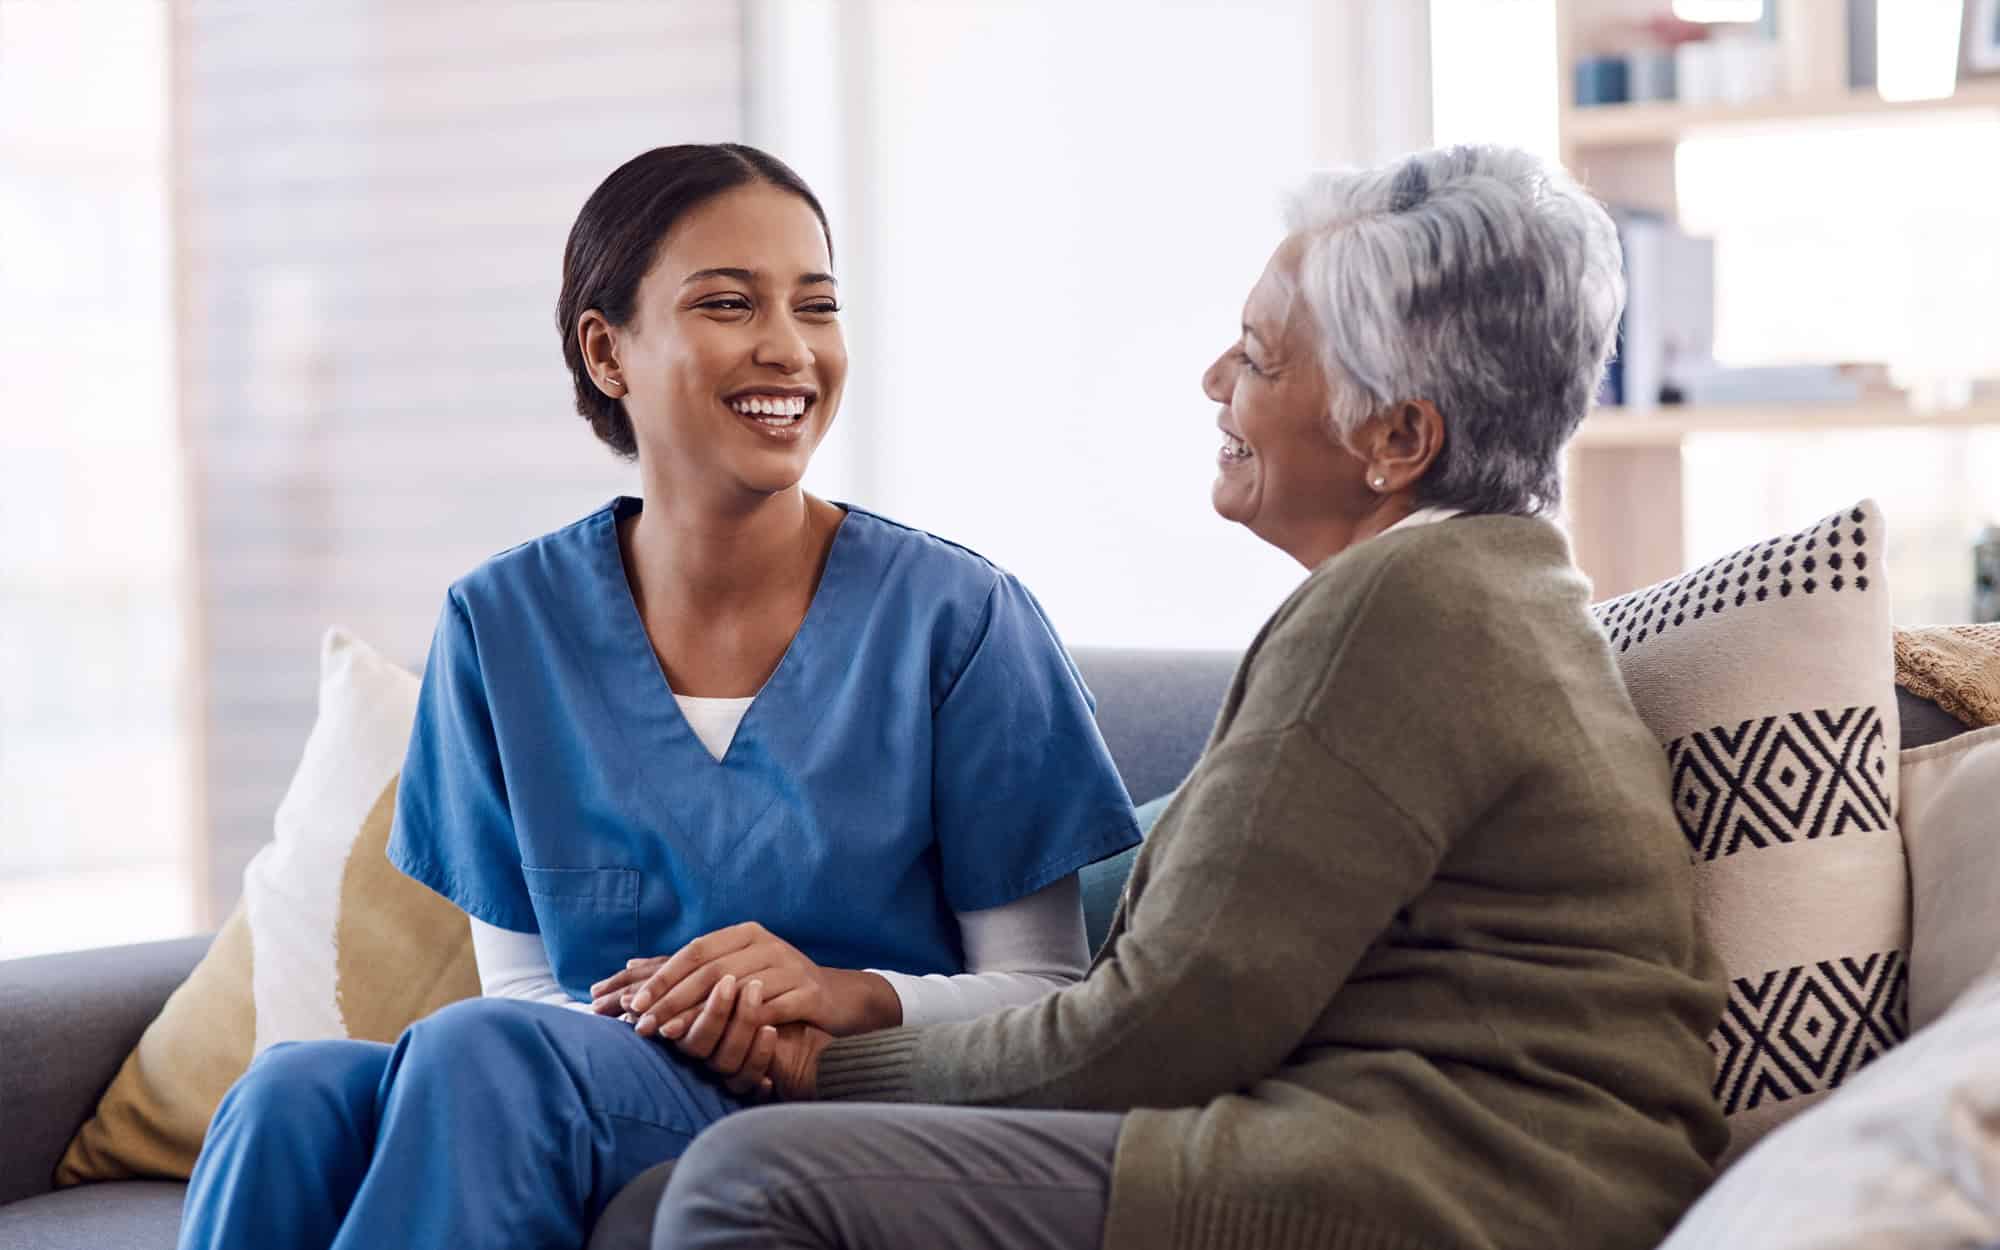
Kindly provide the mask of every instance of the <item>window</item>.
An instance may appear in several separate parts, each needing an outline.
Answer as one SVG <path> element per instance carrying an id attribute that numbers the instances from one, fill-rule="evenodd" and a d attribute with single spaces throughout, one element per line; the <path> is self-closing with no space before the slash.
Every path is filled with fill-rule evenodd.
<path id="1" fill-rule="evenodd" d="M 1438 145 L 1479 142 L 1512 145 L 1552 161 L 1558 158 L 1558 118 L 1556 13 L 1553 0 L 1430 0 L 1433 142 Z"/>
<path id="2" fill-rule="evenodd" d="M 2000 148 L 2000 118 L 1945 112 L 1865 125 L 1793 126 L 1778 132 L 1692 138 L 1675 155 L 1681 215 L 1685 228 L 1716 240 L 1716 352 L 1724 365 L 1877 362 L 1920 404 L 1963 404 L 1979 378 L 2000 375 L 2000 335 L 1992 328 L 1992 293 L 2000 288 L 2000 237 L 1993 232 L 1993 205 L 2000 200 L 2000 167 L 1987 157 Z M 2000 429 L 1943 429 L 1713 436 L 1690 440 L 1685 452 L 1688 559 L 1702 561 L 1771 532 L 1796 527 L 1867 494 L 1881 502 L 1889 527 L 1889 582 L 1898 621 L 1911 625 L 1968 620 L 1972 590 L 1971 542 L 1982 524 L 2000 515 Z"/>
<path id="3" fill-rule="evenodd" d="M 174 392 L 167 113 L 168 17 L 166 5 L 126 5 L 108 22 L 99 6 L 17 0 L 0 6 L 0 350 L 6 404 L 0 411 L 0 699 L 0 958 L 193 932 L 193 771 L 189 751 L 184 483 Z"/>

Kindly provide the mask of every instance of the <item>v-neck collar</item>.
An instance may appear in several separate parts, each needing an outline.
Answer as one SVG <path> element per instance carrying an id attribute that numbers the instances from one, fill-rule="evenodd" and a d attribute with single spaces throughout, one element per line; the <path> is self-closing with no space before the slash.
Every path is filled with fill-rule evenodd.
<path id="1" fill-rule="evenodd" d="M 700 763 L 727 768 L 772 716 L 780 718 L 773 725 L 796 724 L 807 708 L 798 695 L 799 674 L 816 670 L 826 650 L 819 637 L 849 615 L 841 607 L 853 578 L 849 564 L 860 557 L 860 540 L 852 535 L 859 510 L 845 506 L 805 615 L 772 672 L 753 696 L 723 757 L 712 756 L 689 723 L 654 650 L 625 567 L 618 531 L 619 522 L 643 511 L 642 499 L 621 495 L 597 515 L 601 523 L 591 545 L 605 597 L 601 619 L 607 653 L 615 657 L 619 672 L 607 691 L 641 739 L 684 754 L 690 752 Z"/>

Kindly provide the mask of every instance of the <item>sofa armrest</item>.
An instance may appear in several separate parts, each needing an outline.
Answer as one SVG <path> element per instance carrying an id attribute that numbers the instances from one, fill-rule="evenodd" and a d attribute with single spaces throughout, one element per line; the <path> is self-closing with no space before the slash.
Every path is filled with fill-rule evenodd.
<path id="1" fill-rule="evenodd" d="M 0 961 L 0 1121 L 6 1136 L 0 1147 L 0 1204 L 48 1192 L 61 1155 L 162 1006 L 202 957 L 211 939 L 199 937 Z"/>

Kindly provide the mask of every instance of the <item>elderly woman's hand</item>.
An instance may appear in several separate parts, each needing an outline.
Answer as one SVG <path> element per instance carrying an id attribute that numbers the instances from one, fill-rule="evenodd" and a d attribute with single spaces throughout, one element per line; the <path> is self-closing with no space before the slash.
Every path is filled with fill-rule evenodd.
<path id="1" fill-rule="evenodd" d="M 791 1025 L 779 1029 L 767 1078 L 776 1096 L 789 1101 L 803 1101 L 818 1097 L 817 1077 L 820 1055 L 833 1040 L 832 1035 L 810 1026 Z"/>

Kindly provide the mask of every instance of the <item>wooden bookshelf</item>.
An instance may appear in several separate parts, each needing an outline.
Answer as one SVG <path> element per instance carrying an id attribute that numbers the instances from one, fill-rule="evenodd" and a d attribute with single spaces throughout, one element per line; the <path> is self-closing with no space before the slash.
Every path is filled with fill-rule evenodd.
<path id="1" fill-rule="evenodd" d="M 1988 397 L 1965 409 L 1926 413 L 1891 404 L 1667 407 L 1639 415 L 1608 407 L 1589 416 L 1566 456 L 1565 516 L 1580 567 L 1591 577 L 1599 598 L 1626 592 L 1684 572 L 1682 446 L 1688 438 L 1707 434 L 1809 432 L 1831 436 L 1874 429 L 2000 426 L 2000 398 Z M 2000 78 L 1963 79 L 1951 97 L 1909 102 L 1884 101 L 1873 88 L 1831 91 L 1733 104 L 1636 103 L 1577 108 L 1572 104 L 1573 69 L 1578 53 L 1593 46 L 1595 25 L 1630 20 L 1643 9 L 1629 0 L 1556 0 L 1557 114 L 1562 161 L 1586 187 L 1607 203 L 1679 217 L 1674 149 L 1690 135 L 1795 128 L 1831 123 L 1926 117 L 1956 112 L 2000 112 Z"/>
<path id="2" fill-rule="evenodd" d="M 1992 400 L 1959 409 L 1922 412 L 1899 405 L 1871 404 L 1842 405 L 1784 404 L 1753 406 L 1664 407 L 1648 413 L 1632 414 L 1615 407 L 1600 408 L 1585 420 L 1573 444 L 1581 449 L 1678 447 L 1688 436 L 1707 434 L 1858 431 L 1871 429 L 1942 428 L 2000 426 L 2000 400 Z"/>
<path id="3" fill-rule="evenodd" d="M 2000 80 L 1962 82 L 1951 97 L 1907 102 L 1884 100 L 1871 88 L 1830 95 L 1769 99 L 1734 105 L 1694 105 L 1674 103 L 1639 103 L 1563 109 L 1561 122 L 1566 148 L 1578 154 L 1613 148 L 1641 148 L 1674 144 L 1691 134 L 1764 125 L 1788 125 L 1892 117 L 1926 116 L 1949 111 L 2000 112 Z"/>
<path id="4" fill-rule="evenodd" d="M 1827 435 L 1878 429 L 1945 429 L 2000 425 L 2000 401 L 1986 401 L 1966 408 L 1926 413 L 1892 405 L 1806 405 L 1666 407 L 1644 414 L 1626 414 L 1615 408 L 1600 409 L 1587 418 L 1566 454 L 1564 515 L 1579 566 L 1592 580 L 1596 598 L 1610 598 L 1684 572 L 1682 448 L 1687 438 L 1709 434 L 1806 432 Z"/>

